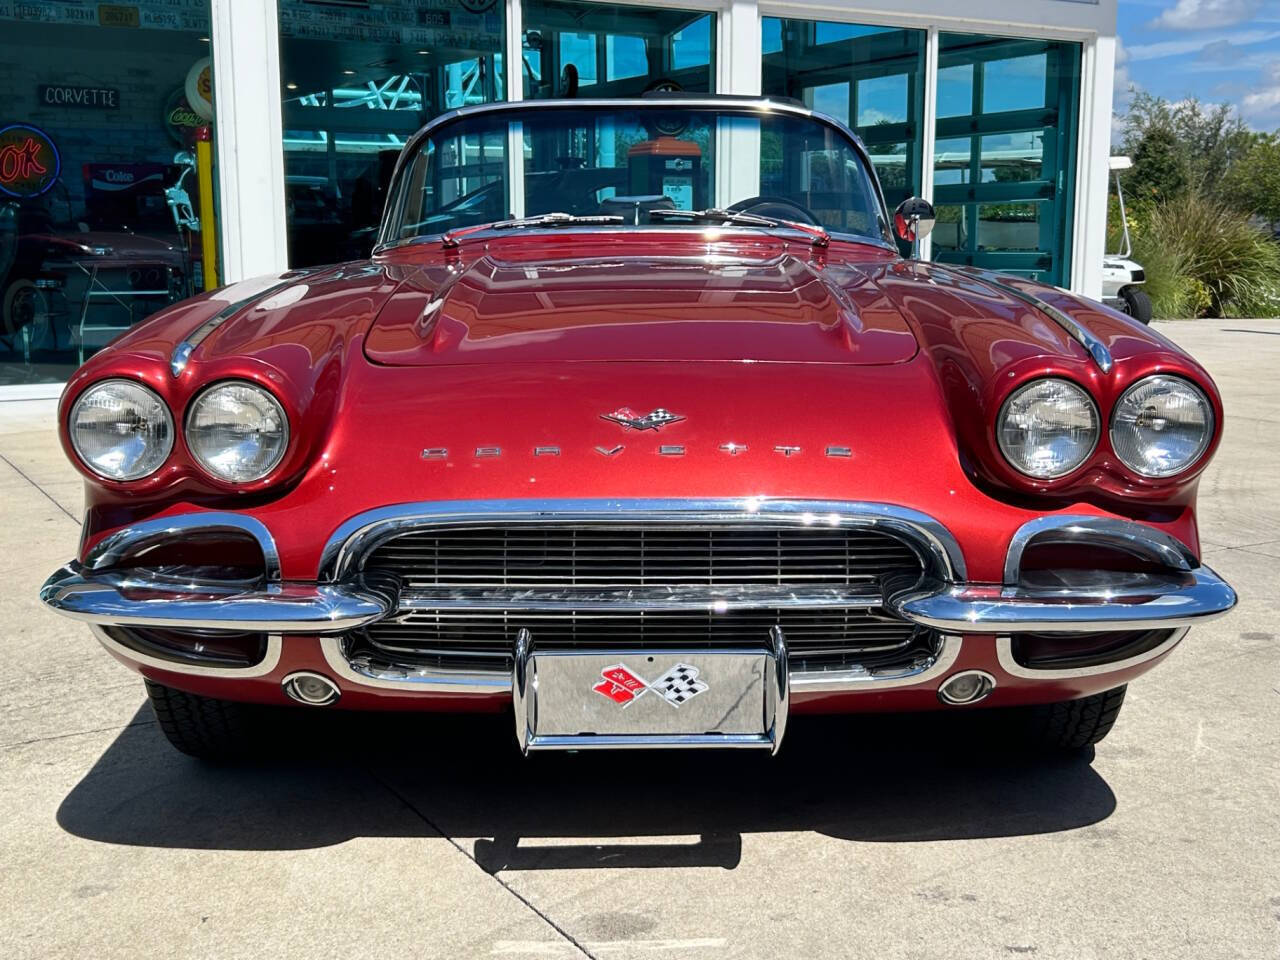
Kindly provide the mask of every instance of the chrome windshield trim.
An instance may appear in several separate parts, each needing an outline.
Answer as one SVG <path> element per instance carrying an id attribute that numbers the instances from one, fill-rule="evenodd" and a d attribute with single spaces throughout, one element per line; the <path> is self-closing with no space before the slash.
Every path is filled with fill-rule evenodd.
<path id="1" fill-rule="evenodd" d="M 1011 540 L 1006 557 L 1003 574 L 1005 585 L 1016 585 L 1020 578 L 1022 558 L 1029 547 L 1036 543 L 1081 544 L 1111 547 L 1176 571 L 1188 572 L 1199 566 L 1198 558 L 1184 543 L 1164 531 L 1138 522 L 1091 515 L 1060 514 L 1039 517 L 1025 523 L 1017 530 Z"/>
<path id="2" fill-rule="evenodd" d="M 277 583 L 281 578 L 280 559 L 274 539 L 265 524 L 249 515 L 226 512 L 204 512 L 169 516 L 142 521 L 122 528 L 103 538 L 88 551 L 82 564 L 85 570 L 93 572 L 121 565 L 127 557 L 171 539 L 181 539 L 197 532 L 230 532 L 246 534 L 257 542 L 263 554 L 266 580 Z"/>
<path id="3" fill-rule="evenodd" d="M 862 585 L 810 585 L 777 587 L 766 584 L 726 586 L 661 586 L 616 589 L 466 588 L 407 588 L 398 594 L 398 611 L 427 610 L 451 611 L 456 610 L 485 611 L 518 610 L 523 613 L 644 611 L 655 612 L 695 611 L 715 614 L 778 607 L 790 609 L 837 609 L 878 607 L 884 603 L 883 593 L 877 583 Z"/>
<path id="4" fill-rule="evenodd" d="M 611 99 L 597 98 L 500 101 L 461 107 L 434 117 L 408 139 L 398 158 L 387 193 L 377 243 L 372 251 L 374 255 L 416 240 L 439 238 L 442 234 L 391 241 L 385 236 L 389 225 L 389 212 L 398 207 L 407 158 L 416 156 L 422 141 L 444 126 L 467 117 L 507 111 L 524 118 L 530 110 L 596 109 L 614 112 L 627 109 L 664 109 L 719 110 L 727 113 L 752 114 L 782 114 L 816 121 L 832 128 L 849 141 L 863 163 L 877 200 L 883 233 L 881 238 L 831 233 L 833 238 L 873 244 L 897 252 L 897 247 L 890 232 L 891 219 L 881 185 L 873 163 L 862 139 L 846 124 L 838 119 L 795 103 L 773 100 L 768 97 L 720 97 L 709 95 L 705 97 L 653 98 L 639 97 Z"/>
<path id="5" fill-rule="evenodd" d="M 937 585 L 931 590 L 908 590 L 888 599 L 888 607 L 899 615 L 914 622 L 943 631 L 996 634 L 1015 632 L 1089 632 L 1173 628 L 1221 617 L 1233 608 L 1238 600 L 1234 590 L 1206 566 L 1187 573 L 1165 578 L 1118 573 L 1113 587 L 1095 582 L 1078 589 L 1055 589 L 992 585 Z"/>
<path id="6" fill-rule="evenodd" d="M 1171 651 L 1186 635 L 1189 628 L 1183 627 L 1173 632 L 1169 638 L 1150 650 L 1135 656 L 1111 662 L 1075 668 L 1028 668 L 1018 663 L 1012 652 L 1012 637 L 1007 635 L 996 636 L 996 651 L 999 664 L 1006 673 L 1023 679 L 1047 681 L 1090 677 L 1129 669 L 1151 661 Z"/>
<path id="7" fill-rule="evenodd" d="M 136 665 L 178 674 L 196 676 L 247 679 L 264 676 L 275 670 L 279 663 L 283 649 L 282 636 L 277 633 L 268 634 L 265 652 L 262 661 L 251 666 L 241 667 L 215 667 L 167 660 L 144 654 L 123 645 L 109 636 L 102 626 L 95 624 L 89 627 L 103 647 L 116 656 Z"/>
<path id="8" fill-rule="evenodd" d="M 349 631 L 386 616 L 390 609 L 390 600 L 371 591 L 343 585 L 289 584 L 263 584 L 255 588 L 231 587 L 225 584 L 193 582 L 179 585 L 160 577 L 144 578 L 132 573 L 91 573 L 73 563 L 52 574 L 40 591 L 40 599 L 51 610 L 78 621 L 103 625 L 234 631 L 238 632 L 323 633 Z"/>
<path id="9" fill-rule="evenodd" d="M 320 581 L 340 582 L 357 573 L 365 555 L 389 537 L 423 527 L 529 523 L 594 525 L 660 523 L 728 525 L 739 523 L 782 524 L 801 526 L 859 526 L 884 529 L 919 547 L 938 579 L 962 583 L 966 574 L 963 552 L 948 528 L 932 517 L 916 510 L 883 503 L 772 499 L 763 497 L 720 499 L 559 499 L 436 501 L 392 505 L 361 513 L 341 524 L 330 537 L 320 558 Z"/>
<path id="10" fill-rule="evenodd" d="M 948 273 L 977 279 L 1036 309 L 1053 321 L 1079 343 L 1090 356 L 1103 374 L 1109 373 L 1114 365 L 1114 360 L 1108 348 L 1097 335 L 1063 311 L 1045 301 L 1014 286 L 993 272 L 974 267 L 934 262 L 929 267 Z"/>

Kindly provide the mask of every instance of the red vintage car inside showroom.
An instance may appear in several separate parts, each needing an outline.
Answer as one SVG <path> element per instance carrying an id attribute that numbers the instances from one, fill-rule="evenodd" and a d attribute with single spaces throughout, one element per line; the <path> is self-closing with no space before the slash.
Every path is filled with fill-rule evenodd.
<path id="1" fill-rule="evenodd" d="M 1223 405 L 1206 370 L 1158 333 L 1105 306 L 1025 278 L 915 259 L 911 244 L 933 225 L 933 208 L 916 198 L 889 212 L 864 145 L 842 124 L 785 101 L 669 95 L 471 107 L 437 117 L 408 142 L 397 164 L 372 259 L 241 282 L 168 307 L 95 356 L 69 381 L 59 409 L 63 447 L 87 481 L 87 513 L 79 555 L 47 580 L 42 601 L 90 628 L 109 653 L 142 675 L 163 730 L 178 749 L 203 757 L 232 757 L 254 745 L 267 708 L 507 712 L 522 750 L 733 747 L 778 750 L 792 714 L 997 709 L 1003 727 L 1053 750 L 1087 747 L 1112 729 L 1129 683 L 1172 653 L 1192 625 L 1232 608 L 1235 592 L 1199 560 L 1196 486 L 1222 435 Z"/>

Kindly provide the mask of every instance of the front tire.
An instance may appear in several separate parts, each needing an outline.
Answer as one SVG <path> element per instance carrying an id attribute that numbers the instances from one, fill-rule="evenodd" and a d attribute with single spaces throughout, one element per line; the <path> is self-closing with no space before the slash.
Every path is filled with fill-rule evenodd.
<path id="1" fill-rule="evenodd" d="M 1031 745 L 1045 749 L 1070 751 L 1079 750 L 1098 743 L 1106 737 L 1116 722 L 1128 687 L 1121 686 L 1086 698 L 1022 708 L 1025 712 L 1024 734 Z"/>
<path id="2" fill-rule="evenodd" d="M 160 727 L 168 741 L 179 751 L 199 759 L 224 762 L 247 758 L 252 755 L 259 737 L 266 709 L 257 705 L 214 699 L 184 692 L 144 679 L 148 696 Z"/>
<path id="3" fill-rule="evenodd" d="M 1144 291 L 1134 288 L 1127 288 L 1120 292 L 1123 303 L 1124 312 L 1140 322 L 1149 325 L 1152 318 L 1153 308 L 1151 299 Z"/>

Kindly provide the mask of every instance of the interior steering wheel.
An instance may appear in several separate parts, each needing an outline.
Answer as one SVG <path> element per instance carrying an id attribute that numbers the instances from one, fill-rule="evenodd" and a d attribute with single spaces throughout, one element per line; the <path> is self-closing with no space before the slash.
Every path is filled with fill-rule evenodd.
<path id="1" fill-rule="evenodd" d="M 727 207 L 730 211 L 754 214 L 761 216 L 793 221 L 821 227 L 821 223 L 815 215 L 802 205 L 781 197 L 760 195 L 739 201 Z"/>

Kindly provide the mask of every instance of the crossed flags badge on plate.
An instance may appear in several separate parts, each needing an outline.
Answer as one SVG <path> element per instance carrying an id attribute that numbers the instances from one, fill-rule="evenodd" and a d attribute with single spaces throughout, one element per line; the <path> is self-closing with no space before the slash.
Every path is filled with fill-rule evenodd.
<path id="1" fill-rule="evenodd" d="M 699 679 L 699 668 L 683 663 L 677 663 L 667 670 L 655 681 L 650 683 L 621 662 L 604 668 L 601 672 L 602 679 L 592 687 L 594 691 L 624 707 L 651 691 L 676 708 L 709 688 L 707 684 Z"/>

